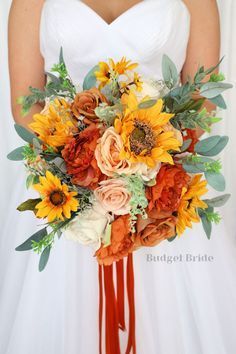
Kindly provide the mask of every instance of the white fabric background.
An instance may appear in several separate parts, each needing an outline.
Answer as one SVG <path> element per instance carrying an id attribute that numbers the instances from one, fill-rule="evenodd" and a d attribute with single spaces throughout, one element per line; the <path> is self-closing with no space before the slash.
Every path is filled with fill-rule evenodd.
<path id="1" fill-rule="evenodd" d="M 7 22 L 10 0 L 0 0 L 0 101 L 0 187 L 0 216 L 1 220 L 0 229 L 4 227 L 4 221 L 9 214 L 8 207 L 11 199 L 16 200 L 13 196 L 14 192 L 14 182 L 18 178 L 22 179 L 22 173 L 18 173 L 21 166 L 17 163 L 9 162 L 6 158 L 7 153 L 22 143 L 15 133 L 13 127 L 13 120 L 10 111 L 9 86 L 7 63 Z M 236 195 L 234 182 L 236 177 L 236 156 L 235 152 L 236 146 L 236 102 L 235 97 L 236 92 L 234 88 L 227 96 L 228 106 L 228 111 L 223 114 L 224 120 L 219 126 L 214 129 L 214 133 L 226 134 L 230 136 L 230 144 L 222 157 L 224 164 L 224 170 L 227 181 L 227 191 L 232 193 L 232 197 L 222 213 L 224 215 L 226 228 L 221 228 L 225 232 L 221 237 L 226 239 L 230 237 L 235 238 L 236 221 L 235 214 Z M 236 69 L 235 65 L 236 57 L 236 42 L 232 42 L 236 34 L 236 24 L 233 22 L 236 17 L 236 5 L 235 0 L 219 0 L 222 25 L 222 55 L 226 56 L 221 70 L 226 74 L 227 80 L 235 84 L 236 82 Z M 13 235 L 9 235 L 5 232 L 3 238 L 0 230 L 0 292 L 5 292 L 1 287 L 1 280 L 11 276 L 15 272 L 7 267 L 9 257 L 16 257 L 19 264 L 24 262 L 25 270 L 29 278 L 39 276 L 36 269 L 37 265 L 37 260 L 35 260 L 35 268 L 27 269 L 27 256 L 12 254 L 12 247 L 15 247 L 11 239 Z M 12 323 L 17 328 L 18 322 L 14 323 L 14 319 L 18 315 L 14 313 L 14 309 L 21 313 L 23 305 L 25 308 L 25 317 L 31 318 L 24 303 L 24 295 L 28 289 L 18 282 L 15 287 L 22 288 L 21 297 L 17 308 L 17 298 L 16 300 L 13 293 L 9 294 L 12 298 L 12 309 L 11 313 L 5 314 L 9 319 L 9 325 Z M 185 331 L 187 328 L 185 321 L 187 324 L 187 305 L 185 302 L 181 310 L 182 316 L 180 320 Z M 50 295 L 50 279 L 45 272 L 44 276 L 45 284 L 49 286 L 45 290 L 45 297 Z M 209 316 L 213 318 L 215 306 L 212 306 L 207 313 L 202 313 L 202 318 Z M 197 304 L 192 296 L 192 303 L 188 306 L 195 315 Z M 172 271 L 178 274 L 181 284 L 181 279 L 187 275 L 177 268 Z M 206 338 L 204 336 L 205 347 L 207 351 L 207 335 L 211 328 L 203 328 Z M 60 282 L 53 282 L 58 285 L 58 296 L 62 296 L 63 289 L 60 289 Z M 201 282 L 199 285 L 195 282 L 196 287 L 193 292 L 197 293 L 198 289 L 200 297 Z M 56 309 L 52 309 L 52 316 L 57 321 L 56 314 L 59 314 Z M 233 354 L 233 351 L 224 351 L 219 348 L 219 353 Z M 191 339 L 189 331 L 189 337 L 190 345 L 195 346 L 194 339 Z M 37 305 L 37 299 L 31 299 L 31 309 L 33 304 Z M 206 284 L 206 290 L 205 299 L 211 293 L 207 291 L 209 284 Z M 59 328 L 57 332 L 62 333 L 64 328 Z M 227 319 L 221 325 L 226 327 Z M 190 276 L 187 283 L 191 285 L 191 278 Z M 215 354 L 216 352 L 205 351 L 209 354 Z M 23 179 L 22 181 L 22 190 L 25 188 Z M 22 216 L 22 228 L 24 224 L 24 216 Z M 40 353 L 47 352 L 43 347 Z M 62 321 L 58 318 L 58 324 L 61 325 Z M 201 272 L 200 266 L 195 272 Z M 195 352 L 199 354 L 197 347 L 195 347 Z M 178 279 L 176 274 L 174 275 L 173 279 Z M 178 284 L 176 284 L 176 290 L 178 293 Z M 43 307 L 44 302 L 43 298 L 41 304 Z M 17 352 L 9 351 L 11 353 L 18 354 Z M 52 340 L 57 337 L 52 335 Z M 56 270 L 60 275 L 60 269 Z M 40 289 L 40 283 L 36 286 Z M 48 330 L 50 330 L 50 324 L 48 324 Z M 15 332 L 13 336 L 12 341 L 13 344 Z M 52 261 L 53 266 L 57 263 Z M 204 278 L 204 267 L 202 277 Z M 4 294 L 6 299 L 8 294 Z M 221 332 L 219 326 L 219 332 L 219 336 Z M 227 337 L 223 339 L 227 342 Z M 11 222 L 14 223 L 14 217 Z M 41 317 L 36 320 L 42 320 Z M 229 341 L 233 339 L 229 337 Z M 209 343 L 209 347 L 213 344 Z"/>

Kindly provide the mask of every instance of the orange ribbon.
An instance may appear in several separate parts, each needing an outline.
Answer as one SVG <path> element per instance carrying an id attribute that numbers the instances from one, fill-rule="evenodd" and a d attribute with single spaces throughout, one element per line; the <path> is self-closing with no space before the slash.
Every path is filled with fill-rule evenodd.
<path id="1" fill-rule="evenodd" d="M 113 275 L 113 265 L 107 266 L 99 266 L 99 354 L 102 354 L 102 345 L 103 301 L 103 291 L 105 296 L 105 340 L 106 354 L 120 354 L 119 329 L 125 331 L 125 312 L 124 289 L 124 268 L 123 259 L 116 263 L 117 296 L 115 293 Z M 130 354 L 132 349 L 134 354 L 136 354 L 135 331 L 135 313 L 134 290 L 134 283 L 133 260 L 132 254 L 129 254 L 127 261 L 127 290 L 129 309 L 129 327 L 128 342 L 126 352 L 126 354 Z"/>

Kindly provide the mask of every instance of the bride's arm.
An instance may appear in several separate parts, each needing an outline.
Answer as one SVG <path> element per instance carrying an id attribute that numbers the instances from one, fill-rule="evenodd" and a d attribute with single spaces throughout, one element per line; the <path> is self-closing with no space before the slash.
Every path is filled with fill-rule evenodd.
<path id="1" fill-rule="evenodd" d="M 191 23 L 190 36 L 188 45 L 186 61 L 182 71 L 182 81 L 185 82 L 189 76 L 192 77 L 196 72 L 200 64 L 203 65 L 207 68 L 214 66 L 219 62 L 220 50 L 220 25 L 218 9 L 216 0 L 183 0 L 187 6 L 191 15 Z M 206 107 L 210 112 L 216 107 L 209 102 L 207 102 Z"/>
<path id="2" fill-rule="evenodd" d="M 43 58 L 40 53 L 39 44 L 39 27 L 42 7 L 45 0 L 13 0 L 9 17 L 9 30 L 8 34 L 9 46 L 9 67 L 10 75 L 12 112 L 16 122 L 27 127 L 27 124 L 32 120 L 32 114 L 38 112 L 43 108 L 39 105 L 35 105 L 28 116 L 24 117 L 21 116 L 20 111 L 21 107 L 16 103 L 16 99 L 20 96 L 29 94 L 28 87 L 31 86 L 39 88 L 43 88 L 45 83 L 44 66 Z"/>

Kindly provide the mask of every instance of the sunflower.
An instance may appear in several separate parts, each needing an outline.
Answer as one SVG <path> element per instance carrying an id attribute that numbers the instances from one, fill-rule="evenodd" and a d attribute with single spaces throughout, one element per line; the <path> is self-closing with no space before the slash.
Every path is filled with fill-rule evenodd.
<path id="1" fill-rule="evenodd" d="M 179 151 L 181 144 L 174 136 L 174 131 L 169 131 L 165 132 L 164 127 L 174 115 L 168 113 L 162 112 L 163 106 L 163 102 L 161 99 L 157 101 L 155 105 L 149 108 L 143 109 L 139 109 L 137 99 L 133 92 L 128 95 L 122 95 L 122 103 L 126 105 L 126 108 L 123 117 L 115 119 L 115 130 L 121 135 L 124 145 L 119 157 L 123 160 L 128 160 L 132 163 L 136 163 L 140 162 L 144 163 L 151 168 L 155 167 L 157 162 L 163 162 L 173 164 L 173 160 L 169 152 L 171 150 Z"/>
<path id="2" fill-rule="evenodd" d="M 62 99 L 56 99 L 49 104 L 48 108 L 44 109 L 40 114 L 35 114 L 33 117 L 34 122 L 30 123 L 29 126 L 39 137 L 43 142 L 56 150 L 59 146 L 64 146 L 72 135 L 78 131 L 78 129 L 76 126 L 76 122 L 73 118 L 71 112 L 69 103 Z"/>
<path id="3" fill-rule="evenodd" d="M 113 59 L 109 59 L 109 63 L 103 62 L 99 62 L 99 70 L 94 72 L 97 79 L 100 83 L 99 87 L 100 89 L 102 88 L 109 83 L 110 83 L 111 80 L 116 78 L 120 75 L 125 74 L 126 71 L 132 70 L 138 66 L 138 64 L 137 63 L 133 63 L 129 60 L 127 61 L 125 57 L 122 57 L 121 60 L 115 63 Z"/>
<path id="4" fill-rule="evenodd" d="M 193 177 L 188 187 L 184 187 L 182 190 L 182 195 L 180 203 L 178 210 L 178 219 L 176 227 L 177 234 L 180 236 L 185 230 L 187 227 L 192 228 L 192 222 L 197 223 L 201 221 L 196 208 L 200 208 L 205 209 L 209 206 L 199 198 L 204 195 L 208 191 L 206 187 L 208 181 L 204 180 L 201 181 L 202 174 L 198 174 Z"/>
<path id="5" fill-rule="evenodd" d="M 69 191 L 67 184 L 62 184 L 58 177 L 54 176 L 51 172 L 47 170 L 46 172 L 46 176 L 39 176 L 40 183 L 34 185 L 34 189 L 38 191 L 42 197 L 42 201 L 36 205 L 37 212 L 36 216 L 40 218 L 47 218 L 49 223 L 57 219 L 64 220 L 64 217 L 70 220 L 71 216 L 71 211 L 77 211 L 79 204 L 78 199 L 74 198 L 78 193 L 74 191 Z"/>

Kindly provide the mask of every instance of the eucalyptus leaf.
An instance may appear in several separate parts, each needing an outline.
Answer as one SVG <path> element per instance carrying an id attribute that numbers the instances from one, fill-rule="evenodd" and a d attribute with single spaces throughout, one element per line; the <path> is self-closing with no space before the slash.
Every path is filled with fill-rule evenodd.
<path id="1" fill-rule="evenodd" d="M 221 207 L 225 205 L 229 199 L 231 195 L 229 194 L 225 194 L 220 196 L 210 199 L 203 200 L 209 205 L 207 206 L 216 207 Z"/>
<path id="2" fill-rule="evenodd" d="M 139 109 L 147 109 L 152 107 L 156 104 L 157 100 L 155 99 L 150 99 L 152 100 L 148 100 L 140 103 L 138 106 Z"/>
<path id="3" fill-rule="evenodd" d="M 218 107 L 222 109 L 227 109 L 227 106 L 224 99 L 222 95 L 218 95 L 218 96 L 211 98 L 210 101 Z"/>
<path id="4" fill-rule="evenodd" d="M 35 210 L 35 206 L 42 200 L 39 198 L 35 199 L 29 199 L 26 201 L 20 204 L 17 208 L 17 210 L 21 212 L 24 211 L 33 211 Z"/>
<path id="5" fill-rule="evenodd" d="M 209 151 L 214 147 L 217 145 L 221 138 L 220 136 L 216 135 L 202 140 L 198 142 L 195 146 L 195 152 L 199 153 L 200 154 L 204 154 Z"/>
<path id="6" fill-rule="evenodd" d="M 220 82 L 207 82 L 201 87 L 200 91 L 200 95 L 201 95 L 206 98 L 210 99 L 214 98 L 218 96 L 223 92 L 228 89 L 230 89 L 234 86 L 232 84 Z"/>
<path id="7" fill-rule="evenodd" d="M 208 239 L 210 239 L 212 230 L 212 223 L 208 220 L 206 215 L 204 213 L 202 216 L 201 214 L 201 219 L 203 227 L 204 230 L 206 234 Z"/>
<path id="8" fill-rule="evenodd" d="M 187 173 L 197 173 L 204 172 L 204 169 L 203 169 L 196 167 L 196 165 L 191 164 L 183 163 L 183 165 L 182 165 L 184 169 Z"/>
<path id="9" fill-rule="evenodd" d="M 177 83 L 179 78 L 178 71 L 175 65 L 171 59 L 166 55 L 163 55 L 162 62 L 162 72 L 163 78 L 166 83 L 171 83 L 172 86 L 175 86 Z"/>
<path id="10" fill-rule="evenodd" d="M 33 139 L 37 139 L 37 136 L 34 134 L 28 131 L 27 129 L 20 125 L 16 124 L 14 126 L 17 133 L 23 140 L 29 143 L 32 143 Z"/>
<path id="11" fill-rule="evenodd" d="M 24 251 L 31 250 L 32 248 L 32 241 L 38 242 L 44 238 L 46 235 L 47 237 L 47 229 L 46 227 L 38 231 L 30 237 L 23 243 L 17 247 L 16 248 L 15 250 L 18 251 Z"/>
<path id="12" fill-rule="evenodd" d="M 224 176 L 220 173 L 218 173 L 210 171 L 206 171 L 205 174 L 206 179 L 210 186 L 214 188 L 217 191 L 221 192 L 225 190 L 225 180 Z"/>
<path id="13" fill-rule="evenodd" d="M 222 136 L 217 144 L 210 150 L 204 153 L 205 156 L 215 156 L 219 154 L 225 147 L 228 144 L 229 138 L 228 136 Z"/>
<path id="14" fill-rule="evenodd" d="M 97 79 L 95 75 L 95 72 L 99 70 L 99 66 L 97 65 L 95 66 L 89 71 L 85 77 L 83 84 L 83 90 L 88 90 L 93 87 L 96 86 Z"/>
<path id="15" fill-rule="evenodd" d="M 60 85 L 60 79 L 55 75 L 49 72 L 45 72 L 45 74 L 46 74 L 49 79 L 50 77 L 51 82 L 52 82 L 56 85 Z"/>
<path id="16" fill-rule="evenodd" d="M 45 248 L 40 257 L 39 266 L 39 270 L 40 272 L 44 270 L 48 262 L 50 254 L 51 248 L 51 246 L 49 246 Z"/>
<path id="17" fill-rule="evenodd" d="M 24 150 L 24 146 L 20 146 L 22 147 L 19 147 L 15 149 L 7 155 L 7 158 L 12 161 L 20 161 L 24 160 L 24 156 L 23 154 Z"/>

